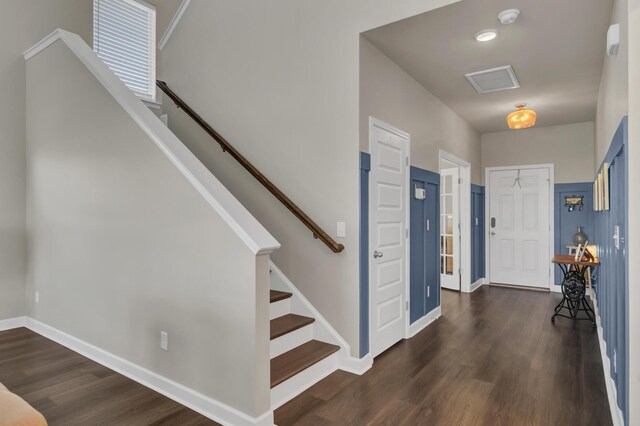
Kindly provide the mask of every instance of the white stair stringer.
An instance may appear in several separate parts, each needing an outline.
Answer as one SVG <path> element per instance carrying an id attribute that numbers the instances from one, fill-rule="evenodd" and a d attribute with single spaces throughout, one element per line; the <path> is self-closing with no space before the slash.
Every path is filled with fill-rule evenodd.
<path id="1" fill-rule="evenodd" d="M 285 299 L 289 305 L 282 304 L 278 306 L 282 301 L 272 303 L 270 311 L 271 319 L 290 313 L 311 317 L 315 319 L 313 323 L 271 341 L 271 359 L 312 339 L 339 346 L 340 350 L 271 389 L 271 408 L 274 410 L 295 397 L 311 386 L 338 369 L 360 375 L 367 371 L 372 366 L 372 359 L 369 354 L 361 359 L 350 356 L 350 348 L 348 344 L 302 294 L 274 263 L 270 261 L 270 289 L 292 293 L 291 298 Z"/>

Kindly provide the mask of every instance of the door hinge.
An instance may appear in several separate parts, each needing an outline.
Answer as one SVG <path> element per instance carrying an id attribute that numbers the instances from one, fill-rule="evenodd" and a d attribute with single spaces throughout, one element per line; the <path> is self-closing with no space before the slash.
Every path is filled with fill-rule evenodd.
<path id="1" fill-rule="evenodd" d="M 405 303 L 406 309 L 408 312 L 409 308 L 409 304 L 408 299 Z"/>
<path id="2" fill-rule="evenodd" d="M 462 184 L 463 180 L 462 178 L 458 178 L 458 183 L 461 184 Z"/>
<path id="3" fill-rule="evenodd" d="M 405 231 L 406 238 L 409 238 L 409 230 L 407 227 Z"/>
<path id="4" fill-rule="evenodd" d="M 409 166 L 409 159 L 410 158 L 406 157 L 406 165 Z"/>

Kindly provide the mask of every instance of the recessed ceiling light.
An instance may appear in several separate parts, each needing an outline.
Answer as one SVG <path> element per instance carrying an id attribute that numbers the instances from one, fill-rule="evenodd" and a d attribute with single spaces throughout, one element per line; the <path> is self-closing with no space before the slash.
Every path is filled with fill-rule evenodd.
<path id="1" fill-rule="evenodd" d="M 480 42 L 485 42 L 490 41 L 496 38 L 497 36 L 497 31 L 492 29 L 487 29 L 489 30 L 484 30 L 479 32 L 475 35 L 475 39 Z"/>
<path id="2" fill-rule="evenodd" d="M 499 13 L 498 17 L 501 23 L 507 25 L 512 23 L 516 21 L 520 13 L 520 10 L 516 9 L 508 9 Z"/>

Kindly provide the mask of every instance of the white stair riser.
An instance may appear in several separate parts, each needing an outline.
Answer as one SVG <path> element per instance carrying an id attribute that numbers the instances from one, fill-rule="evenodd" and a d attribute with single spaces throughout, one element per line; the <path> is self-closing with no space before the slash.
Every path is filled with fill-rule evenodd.
<path id="1" fill-rule="evenodd" d="M 271 396 L 272 410 L 274 410 L 301 393 L 330 374 L 338 369 L 338 353 L 335 353 L 330 356 L 317 363 L 271 389 Z"/>
<path id="2" fill-rule="evenodd" d="M 286 334 L 270 341 L 270 358 L 272 359 L 307 342 L 314 338 L 313 323 L 292 332 Z"/>
<path id="3" fill-rule="evenodd" d="M 286 298 L 288 299 L 281 300 L 270 304 L 270 320 L 283 316 L 287 314 L 291 313 L 291 298 Z"/>

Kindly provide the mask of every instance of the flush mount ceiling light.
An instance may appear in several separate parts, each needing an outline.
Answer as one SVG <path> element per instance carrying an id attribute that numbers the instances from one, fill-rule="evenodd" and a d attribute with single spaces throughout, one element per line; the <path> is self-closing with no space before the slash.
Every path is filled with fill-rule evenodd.
<path id="1" fill-rule="evenodd" d="M 475 36 L 475 39 L 480 42 L 485 42 L 490 41 L 496 38 L 497 36 L 497 31 L 492 29 L 489 29 L 478 32 Z"/>
<path id="2" fill-rule="evenodd" d="M 511 24 L 516 21 L 520 13 L 520 10 L 516 9 L 508 9 L 503 11 L 498 14 L 498 18 L 503 25 Z"/>
<path id="3" fill-rule="evenodd" d="M 520 104 L 516 106 L 518 109 L 508 115 L 507 120 L 508 125 L 510 129 L 523 129 L 531 127 L 535 125 L 537 116 L 536 112 L 530 109 L 525 109 L 526 104 Z"/>

